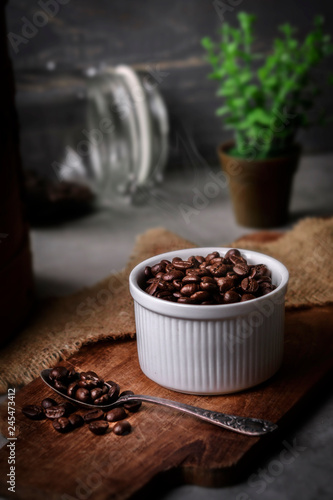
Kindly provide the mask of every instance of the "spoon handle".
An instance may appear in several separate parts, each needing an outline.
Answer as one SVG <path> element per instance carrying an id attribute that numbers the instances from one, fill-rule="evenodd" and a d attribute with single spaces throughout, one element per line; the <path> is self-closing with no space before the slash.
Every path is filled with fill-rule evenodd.
<path id="1" fill-rule="evenodd" d="M 125 397 L 127 401 L 132 401 L 137 400 L 169 407 L 197 417 L 202 420 L 221 427 L 227 429 L 250 436 L 259 436 L 273 431 L 277 429 L 277 425 L 271 422 L 261 419 L 224 414 L 219 412 L 208 410 L 178 402 L 156 397 L 143 395 L 133 395 L 120 398 L 125 402 Z"/>

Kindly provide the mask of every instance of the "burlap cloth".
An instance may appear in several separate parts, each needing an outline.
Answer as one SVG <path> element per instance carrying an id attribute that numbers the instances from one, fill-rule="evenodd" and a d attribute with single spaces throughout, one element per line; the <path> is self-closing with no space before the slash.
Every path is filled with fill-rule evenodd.
<path id="1" fill-rule="evenodd" d="M 49 300 L 40 304 L 28 327 L 17 336 L 0 354 L 0 392 L 4 393 L 8 386 L 19 386 L 27 383 L 37 377 L 42 369 L 54 366 L 57 362 L 68 358 L 83 345 L 103 339 L 135 338 L 135 328 L 133 304 L 128 287 L 128 276 L 133 267 L 142 260 L 163 252 L 197 246 L 162 228 L 154 228 L 139 236 L 131 257 L 125 269 L 116 274 L 110 276 L 96 285 L 69 296 Z M 284 263 L 290 272 L 290 280 L 286 300 L 286 308 L 295 308 L 325 305 L 333 302 L 333 261 L 332 257 L 333 239 L 333 219 L 307 218 L 298 223 L 295 227 L 277 240 L 264 243 L 243 238 L 234 242 L 221 244 L 221 246 L 236 246 L 240 248 L 256 250 L 272 256 Z"/>

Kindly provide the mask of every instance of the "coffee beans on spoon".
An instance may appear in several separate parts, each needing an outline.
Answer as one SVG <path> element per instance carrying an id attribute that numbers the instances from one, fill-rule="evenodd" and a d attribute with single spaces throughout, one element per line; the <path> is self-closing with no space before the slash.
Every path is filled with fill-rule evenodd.
<path id="1" fill-rule="evenodd" d="M 84 425 L 86 423 L 89 429 L 93 434 L 100 435 L 105 434 L 109 428 L 109 422 L 118 422 L 124 419 L 124 424 L 112 429 L 116 435 L 125 435 L 131 432 L 132 427 L 125 419 L 129 416 L 126 409 L 132 413 L 138 411 L 142 402 L 133 401 L 108 411 L 98 408 L 98 404 L 110 404 L 118 399 L 120 391 L 120 386 L 115 382 L 110 380 L 106 382 L 93 371 L 79 373 L 72 369 L 70 370 L 62 366 L 58 366 L 50 371 L 49 380 L 52 385 L 56 388 L 61 384 L 61 392 L 77 400 L 79 405 L 82 402 L 88 402 L 92 404 L 96 404 L 96 409 L 87 411 L 82 415 L 75 412 L 79 409 L 68 401 L 60 403 L 51 398 L 44 398 L 40 405 L 28 405 L 22 408 L 22 413 L 32 420 L 41 420 L 46 418 L 51 421 L 54 429 L 58 432 L 64 434 Z M 123 391 L 120 396 L 128 394 L 135 394 L 131 391 Z"/>
<path id="2" fill-rule="evenodd" d="M 147 265 L 144 271 L 145 280 L 143 288 L 148 294 L 164 300 L 186 304 L 208 305 L 229 304 L 247 301 L 263 296 L 273 291 L 276 287 L 271 280 L 271 272 L 265 264 L 249 264 L 237 248 L 232 248 L 222 257 L 218 251 L 210 253 L 206 257 L 198 255 L 189 257 L 186 261 L 176 256 L 170 261 L 165 259 L 151 267 Z"/>

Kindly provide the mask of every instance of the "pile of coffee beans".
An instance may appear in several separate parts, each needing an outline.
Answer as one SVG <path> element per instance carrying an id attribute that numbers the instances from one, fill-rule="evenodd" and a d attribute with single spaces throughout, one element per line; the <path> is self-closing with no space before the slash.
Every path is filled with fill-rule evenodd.
<path id="1" fill-rule="evenodd" d="M 121 393 L 119 385 L 113 381 L 106 382 L 93 371 L 81 372 L 61 366 L 57 366 L 50 371 L 49 378 L 50 383 L 58 390 L 80 402 L 95 404 L 97 408 L 89 410 L 82 414 L 77 413 L 78 408 L 69 402 L 59 403 L 51 398 L 44 399 L 40 405 L 34 404 L 28 405 L 22 408 L 22 413 L 27 417 L 33 420 L 50 419 L 55 430 L 61 433 L 67 433 L 87 423 L 91 432 L 98 435 L 105 434 L 109 428 L 109 423 L 116 423 L 111 430 L 118 435 L 124 435 L 131 432 L 131 424 L 125 419 L 129 417 L 128 412 L 138 412 L 142 402 L 134 401 L 125 403 L 108 411 L 98 408 L 98 405 L 106 405 L 116 401 L 120 397 L 124 395 L 134 395 L 132 391 L 128 390 Z"/>
<path id="2" fill-rule="evenodd" d="M 234 303 L 248 301 L 267 294 L 276 288 L 271 282 L 271 271 L 263 264 L 250 265 L 237 248 L 232 248 L 223 257 L 216 250 L 205 257 L 200 255 L 192 256 L 186 260 L 176 257 L 171 260 L 164 260 L 151 267 L 147 265 L 144 272 L 145 280 L 143 288 L 148 294 L 164 300 L 186 304 L 209 305 Z"/>

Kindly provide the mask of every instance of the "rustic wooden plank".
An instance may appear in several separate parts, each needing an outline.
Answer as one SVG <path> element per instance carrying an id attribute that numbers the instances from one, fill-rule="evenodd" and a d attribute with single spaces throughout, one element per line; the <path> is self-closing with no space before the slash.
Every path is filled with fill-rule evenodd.
<path id="1" fill-rule="evenodd" d="M 216 486 L 240 476 L 254 466 L 262 448 L 269 444 L 274 435 L 257 438 L 252 438 L 221 429 L 170 409 L 144 404 L 139 412 L 130 416 L 134 431 L 128 436 L 120 437 L 110 434 L 103 436 L 93 436 L 86 427 L 67 435 L 59 435 L 51 427 L 48 421 L 36 422 L 28 420 L 20 414 L 20 408 L 24 405 L 52 395 L 38 378 L 19 392 L 16 399 L 17 421 L 19 432 L 16 448 L 17 462 L 17 488 L 14 497 L 24 500 L 48 498 L 62 500 L 78 497 L 78 488 L 90 489 L 91 500 L 122 499 L 127 498 L 148 483 L 158 474 L 169 470 L 169 476 L 198 484 Z M 232 395 L 210 397 L 181 394 L 162 388 L 143 375 L 138 364 L 135 341 L 121 342 L 105 342 L 85 347 L 69 361 L 79 370 L 94 369 L 107 379 L 111 378 L 119 382 L 122 389 L 164 397 L 207 408 L 242 415 L 250 415 L 282 423 L 281 432 L 295 421 L 298 406 L 332 368 L 333 362 L 331 354 L 333 346 L 332 328 L 333 324 L 332 306 L 286 313 L 285 360 L 279 372 L 268 381 L 253 389 Z M 7 468 L 8 451 L 5 446 L 0 452 L 0 470 L 3 479 Z M 2 482 L 0 488 L 1 495 L 6 493 L 6 485 Z M 3 404 L 1 411 L 4 418 L 5 408 Z"/>

